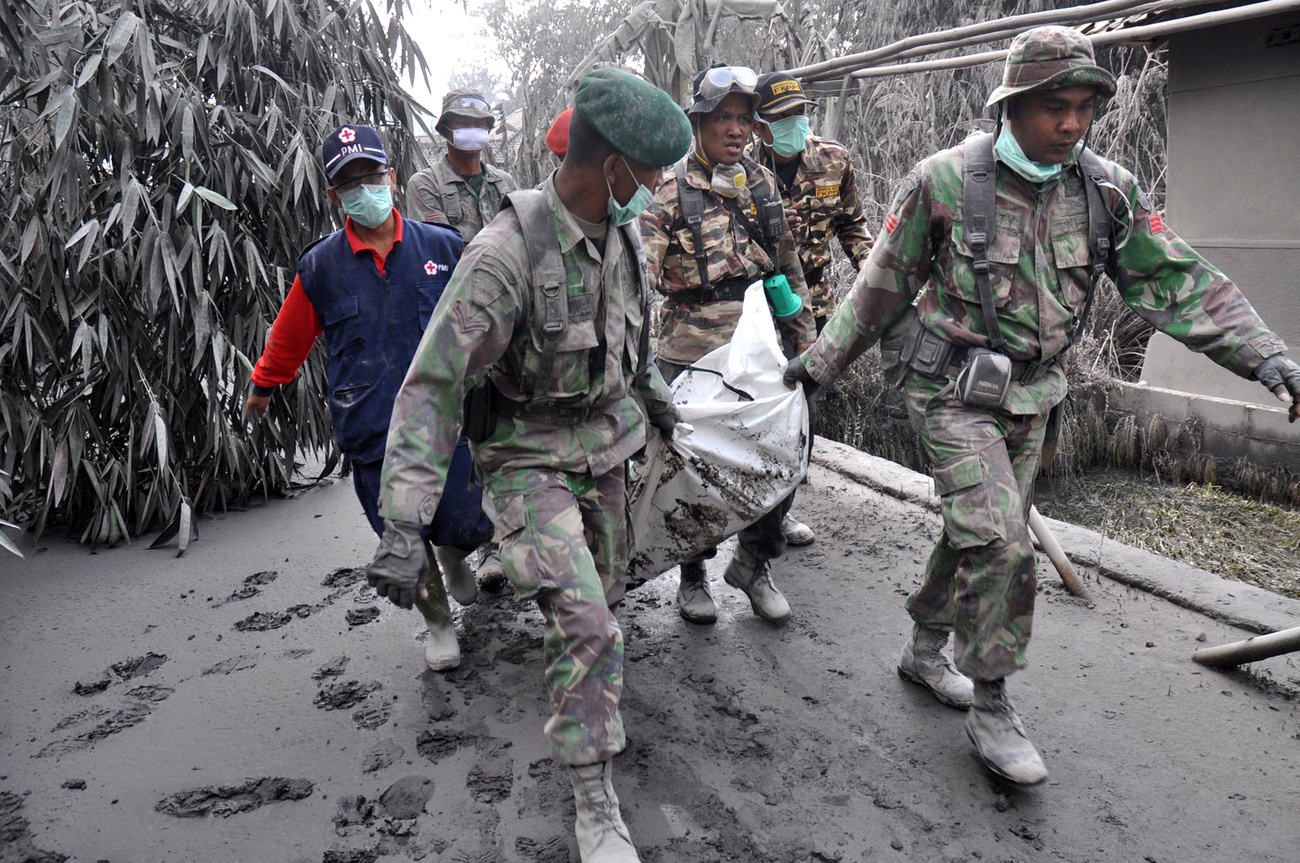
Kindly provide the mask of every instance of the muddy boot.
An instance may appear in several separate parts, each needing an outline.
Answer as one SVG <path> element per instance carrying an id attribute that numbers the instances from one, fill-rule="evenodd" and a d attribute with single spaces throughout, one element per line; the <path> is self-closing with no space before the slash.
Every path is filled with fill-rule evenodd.
<path id="1" fill-rule="evenodd" d="M 435 553 L 430 553 L 431 563 L 429 574 L 424 586 L 418 591 L 415 605 L 424 617 L 428 626 L 428 635 L 425 646 L 425 660 L 428 668 L 436 672 L 453 670 L 460 665 L 461 656 L 443 580 L 435 563 Z M 431 551 L 431 547 L 426 544 L 426 550 Z"/>
<path id="2" fill-rule="evenodd" d="M 966 730 L 984 764 L 994 773 L 1014 783 L 1032 785 L 1040 783 L 1047 778 L 1048 772 L 1039 753 L 1027 737 L 1020 719 L 1006 694 L 1004 679 L 993 682 L 975 682 L 973 692 L 973 701 L 966 723 Z"/>
<path id="3" fill-rule="evenodd" d="M 468 553 L 451 546 L 436 546 L 435 557 L 439 568 L 442 572 L 447 589 L 460 605 L 465 606 L 474 604 L 477 598 L 478 586 L 466 558 Z"/>
<path id="4" fill-rule="evenodd" d="M 780 527 L 788 546 L 799 547 L 808 545 L 815 541 L 815 533 L 810 527 L 787 514 L 782 520 Z"/>
<path id="5" fill-rule="evenodd" d="M 681 564 L 679 568 L 680 572 L 679 587 L 677 598 L 680 616 L 688 622 L 699 624 L 711 624 L 716 621 L 717 613 L 716 606 L 709 590 L 705 566 L 702 560 Z"/>
<path id="6" fill-rule="evenodd" d="M 791 614 L 789 603 L 771 580 L 769 561 L 761 561 L 742 546 L 738 546 L 724 573 L 724 582 L 743 591 L 750 599 L 753 612 L 760 617 L 774 623 L 784 622 Z"/>
<path id="7" fill-rule="evenodd" d="M 968 709 L 972 703 L 973 681 L 959 672 L 943 651 L 949 637 L 948 630 L 926 628 L 918 624 L 914 628 L 912 637 L 906 642 L 898 667 L 898 674 L 904 679 L 925 687 L 940 703 L 959 709 Z"/>
<path id="8" fill-rule="evenodd" d="M 582 863 L 639 863 L 639 858 L 630 838 L 628 830 L 621 817 L 618 799 L 612 785 L 612 761 L 578 767 L 569 766 L 565 768 L 574 789 L 576 805 L 575 835 Z"/>
<path id="9" fill-rule="evenodd" d="M 507 581 L 499 556 L 499 545 L 493 541 L 489 541 L 482 544 L 478 550 L 479 561 L 476 574 L 478 585 L 482 590 L 492 594 L 499 594 L 505 589 Z"/>

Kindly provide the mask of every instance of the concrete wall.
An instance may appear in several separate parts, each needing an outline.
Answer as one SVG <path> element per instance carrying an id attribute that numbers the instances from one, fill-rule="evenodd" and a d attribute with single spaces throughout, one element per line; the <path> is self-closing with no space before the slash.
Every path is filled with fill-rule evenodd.
<path id="1" fill-rule="evenodd" d="M 1168 180 L 1166 223 L 1238 283 L 1265 321 L 1288 342 L 1292 355 L 1300 355 L 1300 41 L 1270 46 L 1288 25 L 1300 33 L 1300 12 L 1175 35 L 1169 42 Z M 1154 386 L 1267 405 L 1279 404 L 1257 383 L 1239 378 L 1159 333 L 1150 342 L 1142 380 Z"/>

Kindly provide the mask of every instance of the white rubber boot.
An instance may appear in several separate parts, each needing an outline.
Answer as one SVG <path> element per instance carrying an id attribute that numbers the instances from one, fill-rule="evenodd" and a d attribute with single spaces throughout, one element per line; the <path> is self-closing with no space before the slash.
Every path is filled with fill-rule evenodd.
<path id="1" fill-rule="evenodd" d="M 415 605 L 425 619 L 428 626 L 428 634 L 425 646 L 425 661 L 429 669 L 436 672 L 453 670 L 459 666 L 461 657 L 451 612 L 443 579 L 439 572 L 436 550 L 426 542 L 426 550 L 430 559 L 430 570 L 425 582 L 418 590 Z"/>
<path id="2" fill-rule="evenodd" d="M 788 515 L 783 517 L 780 528 L 787 544 L 793 547 L 799 547 L 811 544 L 816 538 L 815 533 L 812 528 Z"/>
<path id="3" fill-rule="evenodd" d="M 717 613 L 716 605 L 709 590 L 705 565 L 701 562 L 681 563 L 677 600 L 679 613 L 686 621 L 697 624 L 711 624 L 716 621 Z"/>
<path id="4" fill-rule="evenodd" d="M 468 553 L 451 546 L 437 546 L 435 550 L 435 558 L 444 578 L 447 589 L 460 605 L 467 606 L 474 604 L 477 599 L 478 587 L 475 576 L 466 559 Z"/>
<path id="5" fill-rule="evenodd" d="M 787 601 L 771 579 L 769 561 L 760 561 L 742 546 L 738 546 L 724 573 L 724 582 L 743 591 L 751 601 L 751 607 L 756 615 L 771 622 L 780 623 L 789 618 L 791 610 Z"/>
<path id="6" fill-rule="evenodd" d="M 913 635 L 906 643 L 898 667 L 899 677 L 924 687 L 940 702 L 951 707 L 964 710 L 971 706 L 974 684 L 971 679 L 961 674 L 942 651 L 949 639 L 949 631 L 923 627 L 918 624 L 914 626 Z"/>
<path id="7" fill-rule="evenodd" d="M 1049 774 L 1041 756 L 1026 734 L 1020 719 L 1006 694 L 1004 679 L 993 682 L 976 682 L 973 691 L 973 702 L 967 718 L 966 730 L 984 764 L 994 773 L 1016 784 L 1031 785 L 1043 782 Z"/>
<path id="8" fill-rule="evenodd" d="M 639 863 L 640 859 L 621 816 L 618 799 L 612 785 L 612 761 L 578 767 L 566 767 L 575 794 L 576 810 L 575 834 L 582 863 Z"/>

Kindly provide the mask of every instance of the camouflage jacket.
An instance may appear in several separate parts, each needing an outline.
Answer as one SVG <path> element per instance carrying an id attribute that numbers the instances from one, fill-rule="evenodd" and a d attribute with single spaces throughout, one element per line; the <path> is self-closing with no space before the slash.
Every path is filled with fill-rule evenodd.
<path id="1" fill-rule="evenodd" d="M 466 251 L 429 323 L 396 400 L 388 436 L 380 512 L 385 518 L 429 524 L 435 511 L 462 425 L 465 394 L 489 375 L 503 398 L 522 400 L 520 380 L 526 368 L 536 370 L 540 359 L 530 266 L 517 215 L 507 208 Z M 584 320 L 570 315 L 545 392 L 561 406 L 593 408 L 587 420 L 559 426 L 500 416 L 494 434 L 473 447 L 476 464 L 489 475 L 505 469 L 540 467 L 599 477 L 622 463 L 645 444 L 647 421 L 632 392 L 633 388 L 655 409 L 673 399 L 651 356 L 645 374 L 634 375 L 649 296 L 643 295 L 636 268 L 642 266 L 639 248 L 629 245 L 622 230 L 609 227 L 603 249 L 597 249 L 563 206 L 550 179 L 542 187 L 548 194 L 565 263 L 569 298 L 587 294 L 592 301 L 576 305 L 593 310 Z"/>
<path id="2" fill-rule="evenodd" d="M 822 271 L 831 261 L 831 237 L 837 237 L 855 269 L 869 256 L 873 240 L 867 228 L 849 151 L 834 140 L 810 136 L 802 154 L 794 180 L 789 186 L 779 179 L 786 217 L 792 232 L 813 302 L 813 311 L 816 318 L 826 317 L 834 310 L 837 301 L 831 286 L 822 277 Z M 769 148 L 760 147 L 754 157 L 767 166 L 772 166 L 773 154 Z"/>
<path id="3" fill-rule="evenodd" d="M 499 212 L 504 196 L 518 187 L 509 174 L 483 162 L 483 180 L 476 194 L 445 158 L 440 159 L 430 168 L 420 171 L 411 178 L 407 190 L 407 211 L 412 218 L 448 225 L 459 230 L 466 244 Z"/>
<path id="4" fill-rule="evenodd" d="M 925 327 L 959 345 L 988 345 L 961 212 L 963 149 L 961 145 L 923 160 L 902 182 L 864 272 L 803 361 L 817 381 L 832 379 L 904 313 L 912 299 Z M 1063 352 L 1090 285 L 1086 194 L 1078 167 L 1071 163 L 1057 178 L 1033 185 L 998 161 L 996 233 L 988 251 L 998 324 L 1006 341 L 1005 352 L 1017 360 L 1050 360 Z M 1105 265 L 1124 302 L 1150 324 L 1243 377 L 1249 376 L 1262 359 L 1285 349 L 1283 341 L 1266 327 L 1237 286 L 1166 226 L 1128 170 L 1102 159 L 1107 176 L 1125 197 L 1104 188 L 1100 191 L 1122 223 L 1116 227 L 1117 246 Z M 1014 414 L 1037 413 L 1065 397 L 1065 377 L 1058 367 L 1033 385 L 1013 384 L 1004 406 Z"/>
<path id="5" fill-rule="evenodd" d="M 675 168 L 664 169 L 665 181 L 656 193 L 653 204 L 639 217 L 651 286 L 666 296 L 661 312 L 657 355 L 674 363 L 689 364 L 730 340 L 742 311 L 743 301 L 684 302 L 673 299 L 674 292 L 701 287 L 693 236 L 682 217 Z M 692 152 L 685 157 L 687 183 L 705 191 L 705 208 L 702 232 L 707 247 L 708 277 L 712 285 L 731 278 L 752 279 L 778 270 L 785 274 L 793 291 L 803 299 L 803 309 L 788 318 L 777 320 L 778 329 L 795 346 L 813 341 L 816 331 L 805 280 L 788 226 L 782 233 L 775 262 L 724 205 L 720 196 L 711 191 L 711 174 Z M 752 189 L 764 181 L 775 191 L 778 187 L 771 172 L 761 167 L 759 173 L 748 177 L 746 187 L 735 200 L 743 208 L 755 213 Z"/>

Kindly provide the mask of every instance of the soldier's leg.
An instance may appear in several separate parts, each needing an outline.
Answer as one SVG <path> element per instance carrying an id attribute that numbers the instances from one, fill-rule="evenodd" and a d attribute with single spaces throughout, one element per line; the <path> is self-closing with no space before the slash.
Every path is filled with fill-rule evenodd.
<path id="1" fill-rule="evenodd" d="M 739 533 L 736 551 L 724 572 L 724 580 L 732 586 L 744 591 L 750 600 L 752 609 L 756 615 L 772 622 L 783 622 L 790 617 L 790 605 L 773 581 L 770 572 L 770 561 L 784 553 L 787 542 L 781 528 L 794 496 L 793 492 L 776 507 Z"/>
<path id="2" fill-rule="evenodd" d="M 578 498 L 595 494 L 596 480 L 545 469 L 521 469 L 490 476 L 486 485 L 497 515 L 502 566 L 520 600 L 536 599 L 548 623 L 544 639 L 545 679 L 553 713 L 544 730 L 552 758 L 566 765 L 587 765 L 605 760 L 624 749 L 624 734 L 618 706 L 622 683 L 623 640 L 620 626 L 606 604 L 604 587 L 586 538 L 586 528 Z"/>
<path id="3" fill-rule="evenodd" d="M 579 496 L 577 501 L 582 515 L 586 542 L 592 553 L 593 561 L 606 595 L 607 604 L 613 609 L 622 598 L 626 589 L 626 576 L 630 551 L 626 473 L 626 467 L 621 464 L 605 475 L 596 478 L 590 492 Z"/>

